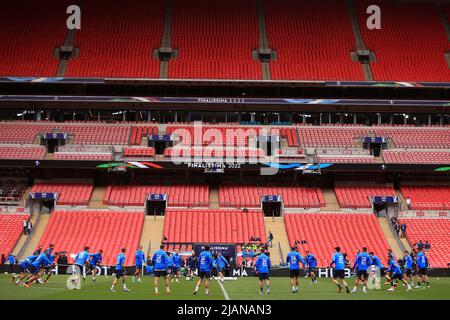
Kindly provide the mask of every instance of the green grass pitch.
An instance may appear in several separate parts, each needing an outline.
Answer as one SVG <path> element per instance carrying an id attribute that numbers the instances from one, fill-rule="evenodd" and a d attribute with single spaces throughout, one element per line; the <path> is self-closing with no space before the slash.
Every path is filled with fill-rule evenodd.
<path id="1" fill-rule="evenodd" d="M 289 278 L 271 277 L 271 295 L 259 295 L 257 278 L 240 278 L 230 281 L 225 281 L 222 289 L 217 281 L 212 281 L 212 296 L 206 296 L 202 287 L 197 296 L 192 295 L 195 285 L 195 281 L 188 281 L 184 278 L 178 283 L 171 284 L 172 295 L 164 294 L 164 287 L 160 284 L 160 295 L 155 295 L 153 288 L 153 277 L 146 276 L 140 284 L 131 282 L 131 277 L 127 277 L 127 284 L 131 292 L 121 292 L 121 284 L 116 287 L 117 292 L 109 292 L 113 277 L 98 277 L 95 284 L 89 276 L 82 284 L 81 290 L 70 290 L 66 288 L 66 282 L 67 276 L 55 276 L 51 278 L 49 283 L 45 285 L 35 284 L 30 288 L 13 285 L 10 275 L 1 274 L 0 279 L 0 300 L 32 299 L 61 300 L 116 300 L 156 300 L 160 299 L 185 300 L 225 300 L 225 292 L 230 300 L 335 300 L 339 299 L 346 300 L 388 300 L 421 299 L 450 300 L 450 278 L 431 278 L 431 288 L 421 288 L 406 292 L 405 287 L 400 287 L 394 292 L 387 292 L 387 286 L 382 285 L 382 290 L 371 290 L 366 294 L 359 292 L 355 294 L 338 293 L 335 285 L 328 278 L 319 278 L 319 284 L 312 285 L 308 279 L 300 279 L 299 293 L 293 295 L 290 290 Z M 353 285 L 353 279 L 349 279 L 349 284 Z"/>

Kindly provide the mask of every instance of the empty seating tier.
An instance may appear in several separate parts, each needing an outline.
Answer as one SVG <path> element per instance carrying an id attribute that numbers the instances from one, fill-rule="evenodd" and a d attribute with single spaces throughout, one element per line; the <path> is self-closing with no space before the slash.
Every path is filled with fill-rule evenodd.
<path id="1" fill-rule="evenodd" d="M 82 28 L 75 33 L 74 46 L 80 49 L 79 56 L 69 61 L 66 77 L 125 77 L 158 78 L 159 61 L 152 58 L 152 51 L 159 47 L 164 26 L 165 1 L 150 1 L 140 0 L 128 1 L 120 0 L 113 3 L 107 0 L 100 0 L 96 1 L 82 1 Z"/>
<path id="2" fill-rule="evenodd" d="M 32 188 L 32 192 L 57 192 L 58 194 L 57 205 L 88 205 L 93 189 L 93 185 L 89 184 L 81 184 L 49 183 L 36 183 Z"/>
<path id="3" fill-rule="evenodd" d="M 400 188 L 402 193 L 405 198 L 409 197 L 411 200 L 410 208 L 416 210 L 450 210 L 450 186 L 404 186 Z"/>
<path id="4" fill-rule="evenodd" d="M 145 201 L 147 194 L 168 194 L 168 206 L 191 207 L 205 207 L 209 205 L 209 189 L 207 185 L 183 185 L 161 186 L 154 185 L 152 186 L 108 186 L 105 195 L 104 204 L 114 206 L 144 206 Z"/>
<path id="5" fill-rule="evenodd" d="M 382 152 L 383 159 L 385 163 L 412 164 L 450 164 L 450 152 L 438 151 L 420 151 L 398 150 L 387 150 Z"/>
<path id="6" fill-rule="evenodd" d="M 146 148 L 145 147 L 141 148 L 124 148 L 123 151 L 123 155 L 124 157 L 135 158 L 150 157 L 154 157 L 155 155 L 155 149 L 150 147 Z"/>
<path id="7" fill-rule="evenodd" d="M 158 134 L 158 127 L 154 126 L 134 126 L 132 127 L 131 138 L 131 145 L 141 145 L 142 139 L 144 137 L 148 135 L 157 134 Z"/>
<path id="8" fill-rule="evenodd" d="M 0 76 L 23 76 L 27 77 L 48 76 L 56 76 L 58 67 L 59 59 L 54 57 L 54 50 L 63 44 L 67 33 L 66 22 L 67 17 L 66 10 L 73 1 L 63 0 L 54 0 L 46 1 L 45 5 L 38 1 L 18 1 L 3 3 L 0 13 L 0 41 L 2 49 L 0 52 Z"/>
<path id="9" fill-rule="evenodd" d="M 185 145 L 208 146 L 206 145 L 248 146 L 250 138 L 255 138 L 264 132 L 262 128 L 252 127 L 221 127 L 203 126 L 199 127 L 193 126 L 167 126 L 166 132 L 175 136 L 178 137 L 181 144 Z"/>
<path id="10" fill-rule="evenodd" d="M 40 160 L 45 157 L 46 151 L 44 147 L 30 146 L 0 146 L 0 159 L 15 159 L 20 160 L 18 159 L 29 160 Z"/>
<path id="11" fill-rule="evenodd" d="M 410 244 L 413 245 L 421 240 L 425 243 L 426 240 L 430 243 L 431 247 L 429 251 L 424 251 L 427 256 L 428 255 L 430 267 L 437 268 L 448 268 L 448 264 L 450 260 L 450 240 L 449 236 L 450 224 L 450 219 L 425 219 L 427 218 L 411 219 L 400 219 L 399 223 L 405 223 L 407 227 L 406 230 L 406 235 Z"/>
<path id="12" fill-rule="evenodd" d="M 21 234 L 23 230 L 22 223 L 23 219 L 28 220 L 29 215 L 19 214 L 0 214 L 0 254 L 5 254 L 6 257 L 13 249 Z"/>
<path id="13" fill-rule="evenodd" d="M 319 267 L 325 267 L 330 265 L 335 246 L 339 246 L 342 253 L 346 252 L 352 264 L 358 250 L 365 246 L 369 251 L 373 251 L 381 260 L 386 267 L 386 253 L 389 246 L 374 214 L 346 214 L 342 213 L 330 214 L 309 214 L 301 213 L 297 214 L 285 214 L 284 219 L 289 241 L 292 246 L 297 241 L 307 241 L 302 245 L 298 245 L 300 251 L 303 256 L 307 250 L 316 255 Z"/>
<path id="14" fill-rule="evenodd" d="M 341 186 L 339 187 L 335 187 L 335 193 L 339 204 L 341 208 L 371 208 L 372 205 L 368 197 L 379 196 L 396 196 L 396 192 L 392 187 L 380 186 L 364 187 L 366 186 Z"/>
<path id="15" fill-rule="evenodd" d="M 349 156 L 329 155 L 327 156 L 318 156 L 317 158 L 319 163 L 351 163 L 355 164 L 362 163 L 374 163 L 376 159 L 372 156 Z"/>
<path id="16" fill-rule="evenodd" d="M 283 203 L 285 207 L 310 208 L 317 208 L 325 206 L 324 200 L 321 190 L 318 188 L 309 188 L 296 186 L 264 187 L 256 186 L 222 185 L 219 189 L 219 197 L 220 205 L 226 207 L 261 207 L 261 197 L 267 195 L 278 195 L 282 196 Z"/>
<path id="17" fill-rule="evenodd" d="M 264 0 L 266 24 L 270 48 L 276 50 L 278 58 L 270 63 L 272 79 L 303 80 L 311 79 L 322 80 L 365 80 L 360 64 L 351 60 L 350 52 L 355 50 L 354 38 L 352 32 L 350 20 L 344 2 L 331 0 L 321 1 L 303 1 L 289 0 L 281 2 L 276 0 Z"/>
<path id="18" fill-rule="evenodd" d="M 169 78 L 220 79 L 262 79 L 261 66 L 258 60 L 252 60 L 252 51 L 258 47 L 258 26 L 256 0 L 243 1 L 237 0 L 222 1 L 196 0 L 174 0 L 173 4 L 172 31 L 172 46 L 178 50 L 178 57 L 169 63 Z"/>
<path id="19" fill-rule="evenodd" d="M 259 238 L 265 241 L 265 230 L 262 212 L 253 211 L 245 212 L 240 211 L 224 210 L 167 210 L 164 225 L 164 234 L 167 238 L 166 242 L 185 243 L 247 243 L 251 237 Z"/>
<path id="20" fill-rule="evenodd" d="M 103 249 L 103 264 L 108 265 L 115 265 L 117 255 L 119 254 L 122 247 L 126 247 L 126 266 L 134 265 L 135 257 L 135 252 L 138 246 L 144 219 L 144 214 L 140 212 L 95 211 L 54 211 L 50 219 L 39 244 L 45 247 L 53 242 L 56 251 L 67 251 L 68 255 L 75 254 L 83 250 L 85 246 L 89 246 L 91 253 Z"/>
<path id="21" fill-rule="evenodd" d="M 110 153 L 92 153 L 70 152 L 55 152 L 54 155 L 53 159 L 56 160 L 65 160 L 78 161 L 82 160 L 89 161 L 108 161 L 112 160 L 112 154 Z"/>
<path id="22" fill-rule="evenodd" d="M 234 148 L 218 146 L 204 147 L 199 147 L 180 146 L 173 148 L 166 148 L 164 151 L 164 157 L 173 157 L 188 158 L 192 157 L 213 158 L 253 158 L 251 159 L 261 158 L 265 156 L 264 149 L 246 148 Z"/>
<path id="23" fill-rule="evenodd" d="M 367 49 L 375 52 L 376 60 L 370 64 L 374 79 L 380 81 L 396 80 L 401 81 L 450 81 L 450 73 L 444 55 L 450 48 L 444 27 L 439 18 L 435 3 L 406 3 L 387 1 L 354 1 L 359 20 L 360 26 L 366 26 L 367 15 L 366 10 L 369 5 L 380 5 L 382 15 L 381 22 L 381 29 L 373 30 L 364 27 L 360 28 Z"/>

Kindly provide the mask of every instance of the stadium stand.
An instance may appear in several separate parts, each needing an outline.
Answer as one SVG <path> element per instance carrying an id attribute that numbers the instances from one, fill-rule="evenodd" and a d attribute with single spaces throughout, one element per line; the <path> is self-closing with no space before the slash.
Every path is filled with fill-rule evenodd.
<path id="1" fill-rule="evenodd" d="M 204 147 L 198 147 L 180 146 L 176 148 L 166 148 L 164 151 L 164 156 L 167 157 L 175 156 L 180 157 L 192 157 L 215 158 L 260 158 L 265 156 L 264 150 L 260 149 L 250 148 L 234 148 L 218 146 Z"/>
<path id="2" fill-rule="evenodd" d="M 142 148 L 138 148 L 134 147 L 132 148 L 124 148 L 123 151 L 123 155 L 124 157 L 135 158 L 150 157 L 154 157 L 155 155 L 155 149 L 150 147 Z"/>
<path id="3" fill-rule="evenodd" d="M 16 160 L 23 159 L 36 160 L 40 160 L 44 158 L 47 150 L 43 147 L 31 146 L 0 146 L 0 159 L 18 159 Z"/>
<path id="4" fill-rule="evenodd" d="M 425 151 L 413 150 L 415 151 L 407 150 L 387 150 L 382 152 L 382 156 L 385 163 L 393 163 L 406 164 L 410 163 L 415 164 L 450 164 L 450 152 L 440 151 Z"/>
<path id="5" fill-rule="evenodd" d="M 320 214 L 294 213 L 283 215 L 290 244 L 292 245 L 297 241 L 306 241 L 306 244 L 299 246 L 299 251 L 303 256 L 307 250 L 316 255 L 318 262 L 318 266 L 324 267 L 329 266 L 333 252 L 335 246 L 340 246 L 342 251 L 347 253 L 350 261 L 354 261 L 357 250 L 365 246 L 379 257 L 384 265 L 386 265 L 386 253 L 389 246 L 374 214 L 350 214 L 340 213 Z"/>
<path id="6" fill-rule="evenodd" d="M 2 49 L 0 52 L 0 75 L 5 76 L 56 76 L 59 60 L 54 57 L 54 49 L 63 44 L 67 32 L 66 23 L 67 15 L 65 14 L 67 6 L 71 4 L 71 1 L 65 0 L 61 1 L 57 0 L 50 0 L 46 2 L 45 11 L 45 22 L 42 18 L 43 15 L 35 14 L 42 11 L 42 3 L 34 1 L 27 1 L 21 0 L 3 4 L 0 13 L 0 41 Z"/>
<path id="7" fill-rule="evenodd" d="M 264 0 L 266 16 L 265 16 L 270 48 L 277 51 L 277 60 L 270 62 L 272 79 L 303 80 L 311 79 L 320 80 L 365 80 L 360 64 L 351 61 L 350 52 L 356 48 L 348 15 L 344 2 L 328 0 L 319 2 L 299 1 L 292 0 L 284 1 L 282 6 L 278 0 Z"/>
<path id="8" fill-rule="evenodd" d="M 24 219 L 28 220 L 30 215 L 22 214 L 5 214 L 1 213 L 0 216 L 0 253 L 7 255 L 12 251 L 21 234 L 23 229 L 22 222 Z"/>
<path id="9" fill-rule="evenodd" d="M 428 241 L 431 245 L 430 250 L 425 252 L 429 259 L 430 267 L 437 268 L 447 268 L 450 260 L 450 241 L 449 237 L 450 223 L 450 219 L 438 219 L 414 218 L 412 219 L 409 218 L 405 219 L 399 219 L 400 224 L 406 223 L 406 235 L 409 242 L 412 246 L 422 240 L 423 242 Z"/>
<path id="10" fill-rule="evenodd" d="M 45 124 L 27 123 L 1 122 L 0 125 L 0 143 L 10 143 L 31 144 L 39 133 L 51 132 L 53 127 L 51 124 L 43 123 Z"/>
<path id="11" fill-rule="evenodd" d="M 92 153 L 70 152 L 55 152 L 54 155 L 53 159 L 56 160 L 61 160 L 82 161 L 82 160 L 89 161 L 108 161 L 112 160 L 112 155 L 110 152 L 109 154 L 105 153 Z"/>
<path id="12" fill-rule="evenodd" d="M 318 208 L 325 205 L 322 193 L 319 188 L 310 188 L 295 186 L 283 186 L 277 187 L 273 186 L 261 187 L 257 186 L 235 185 L 222 185 L 219 189 L 219 195 L 220 205 L 226 207 L 261 207 L 261 196 L 268 195 L 282 195 L 284 207 L 309 208 Z"/>
<path id="13" fill-rule="evenodd" d="M 138 212 L 102 211 L 84 210 L 82 211 L 54 211 L 52 214 L 39 244 L 45 247 L 53 242 L 56 251 L 66 251 L 70 254 L 75 254 L 83 250 L 84 246 L 90 246 L 90 253 L 102 249 L 104 253 L 103 265 L 115 265 L 117 255 L 122 247 L 126 247 L 128 249 L 126 253 L 126 266 L 133 265 L 135 258 L 135 253 L 134 249 L 138 246 L 144 218 L 144 213 Z"/>
<path id="14" fill-rule="evenodd" d="M 186 145 L 201 145 L 205 146 L 210 145 L 245 146 L 249 145 L 250 139 L 259 135 L 264 130 L 261 128 L 249 126 L 237 127 L 203 126 L 199 127 L 191 126 L 166 126 L 166 134 L 172 134 L 179 138 L 181 144 Z"/>
<path id="15" fill-rule="evenodd" d="M 132 2 L 126 1 L 116 1 L 112 7 L 107 0 L 82 1 L 83 23 L 82 29 L 75 32 L 74 46 L 80 49 L 79 56 L 70 60 L 66 74 L 70 77 L 125 77 L 158 78 L 159 61 L 152 58 L 152 50 L 159 47 L 164 24 L 165 1 L 153 1 L 137 0 Z"/>
<path id="16" fill-rule="evenodd" d="M 382 186 L 335 186 L 335 193 L 339 204 L 341 208 L 371 208 L 372 206 L 368 196 L 396 196 L 396 192 L 392 187 Z"/>
<path id="17" fill-rule="evenodd" d="M 69 133 L 74 135 L 73 143 L 77 144 L 110 145 L 128 145 L 130 137 L 131 130 L 131 126 L 123 125 L 104 125 L 100 124 L 94 125 L 64 125 L 55 125 L 55 127 L 60 129 L 63 132 Z"/>
<path id="18" fill-rule="evenodd" d="M 151 186 L 108 186 L 105 193 L 104 204 L 114 206 L 144 206 L 145 197 L 149 194 L 168 194 L 168 206 L 195 207 L 205 207 L 209 205 L 209 189 L 207 185 L 174 185 L 170 186 L 155 185 Z"/>
<path id="19" fill-rule="evenodd" d="M 317 159 L 319 163 L 351 163 L 355 164 L 362 163 L 374 163 L 375 160 L 373 156 L 318 156 Z"/>
<path id="20" fill-rule="evenodd" d="M 168 210 L 166 214 L 164 228 L 164 234 L 167 238 L 166 242 L 185 243 L 231 243 L 240 244 L 248 242 L 252 236 L 264 240 L 266 239 L 263 217 L 262 213 L 258 211 L 251 211 L 247 212 L 228 210 Z"/>
<path id="21" fill-rule="evenodd" d="M 172 47 L 178 49 L 178 57 L 169 63 L 169 78 L 228 79 L 262 79 L 260 62 L 252 59 L 252 51 L 258 48 L 258 27 L 256 1 L 252 0 L 243 2 L 238 0 L 215 2 L 204 0 L 174 0 L 173 5 Z"/>
<path id="22" fill-rule="evenodd" d="M 144 137 L 148 135 L 157 134 L 158 134 L 158 127 L 154 126 L 134 126 L 132 127 L 131 136 L 131 145 L 141 145 L 142 139 Z"/>
<path id="23" fill-rule="evenodd" d="M 406 3 L 387 1 L 354 1 L 360 25 L 365 26 L 367 17 L 366 11 L 367 5 L 379 5 L 382 11 L 382 27 L 378 30 L 371 30 L 367 28 L 360 28 L 366 47 L 376 53 L 376 61 L 371 63 L 371 69 L 375 80 L 422 81 L 450 81 L 450 73 L 443 54 L 450 48 L 444 28 L 441 23 L 434 3 Z"/>
<path id="24" fill-rule="evenodd" d="M 299 145 L 297 130 L 294 128 L 272 128 L 271 130 L 271 134 L 275 134 L 280 136 L 283 138 L 287 139 L 288 145 L 290 147 L 298 147 Z"/>
<path id="25" fill-rule="evenodd" d="M 88 205 L 93 189 L 93 185 L 91 184 L 60 183 L 35 183 L 32 188 L 32 192 L 57 192 L 58 194 L 57 205 Z"/>
<path id="26" fill-rule="evenodd" d="M 409 197 L 411 200 L 410 208 L 414 210 L 450 210 L 450 186 L 401 186 L 401 192 L 405 198 Z"/>

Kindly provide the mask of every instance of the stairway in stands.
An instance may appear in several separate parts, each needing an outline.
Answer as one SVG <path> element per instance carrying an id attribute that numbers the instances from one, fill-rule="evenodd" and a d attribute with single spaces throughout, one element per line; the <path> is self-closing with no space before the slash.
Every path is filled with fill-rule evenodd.
<path id="1" fill-rule="evenodd" d="M 322 189 L 323 199 L 324 197 L 325 206 L 320 209 L 322 211 L 331 211 L 338 212 L 340 209 L 336 196 L 334 189 Z"/>
<path id="2" fill-rule="evenodd" d="M 216 210 L 220 208 L 219 199 L 219 189 L 216 187 L 210 187 L 209 194 L 209 207 L 210 209 L 214 209 Z"/>
<path id="3" fill-rule="evenodd" d="M 108 207 L 103 203 L 105 195 L 106 189 L 106 187 L 104 187 L 96 186 L 93 191 L 89 202 L 88 207 L 94 209 L 104 209 Z"/>
<path id="4" fill-rule="evenodd" d="M 274 237 L 273 243 L 273 247 L 269 248 L 270 256 L 273 265 L 279 265 L 281 261 L 285 262 L 286 257 L 290 250 L 289 240 L 287 235 L 283 217 L 264 217 L 265 229 L 268 235 L 270 230 Z M 281 257 L 279 247 L 280 243 L 283 257 Z"/>
<path id="5" fill-rule="evenodd" d="M 385 217 L 378 217 L 377 219 L 380 226 L 387 240 L 390 247 L 393 251 L 396 257 L 398 258 L 403 257 L 403 254 L 401 249 L 397 242 L 396 238 L 391 229 L 389 225 L 389 220 Z"/>
<path id="6" fill-rule="evenodd" d="M 31 255 L 38 245 L 46 228 L 50 218 L 52 214 L 39 214 L 36 220 L 32 221 L 34 222 L 33 232 L 31 236 L 25 241 L 23 245 L 17 253 L 17 256 L 19 260 L 23 259 L 28 256 Z M 13 250 L 16 251 L 16 248 Z"/>
<path id="7" fill-rule="evenodd" d="M 143 251 L 147 253 L 147 255 L 151 255 L 157 250 L 158 250 L 162 240 L 164 225 L 164 216 L 144 216 L 144 222 L 141 234 L 140 240 L 140 244 L 143 245 Z"/>

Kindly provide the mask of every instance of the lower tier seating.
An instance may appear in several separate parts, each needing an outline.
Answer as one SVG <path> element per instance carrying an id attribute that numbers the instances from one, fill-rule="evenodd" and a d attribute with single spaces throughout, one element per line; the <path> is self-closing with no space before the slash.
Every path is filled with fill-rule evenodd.
<path id="1" fill-rule="evenodd" d="M 35 160 L 40 160 L 44 159 L 46 151 L 44 147 L 32 146 L 0 146 L 0 159 Z"/>
<path id="2" fill-rule="evenodd" d="M 135 258 L 135 252 L 138 247 L 144 219 L 144 214 L 140 212 L 95 211 L 54 211 L 46 228 L 39 244 L 45 247 L 53 242 L 56 251 L 66 250 L 69 255 L 78 253 L 83 250 L 84 246 L 90 246 L 90 252 L 95 252 L 102 249 L 104 253 L 103 265 L 115 265 L 117 256 L 123 246 L 126 248 L 126 261 L 125 265 L 129 266 L 134 264 Z"/>
<path id="3" fill-rule="evenodd" d="M 351 163 L 355 164 L 364 163 L 374 163 L 375 161 L 374 157 L 372 156 L 333 156 L 329 155 L 331 156 L 318 156 L 318 162 L 321 163 Z"/>
<path id="4" fill-rule="evenodd" d="M 297 241 L 307 241 L 302 245 L 298 245 L 299 251 L 303 256 L 307 250 L 316 255 L 318 261 L 318 265 L 322 267 L 329 266 L 335 246 L 341 247 L 341 252 L 347 253 L 350 260 L 353 263 L 358 250 L 365 246 L 376 254 L 381 260 L 386 267 L 386 253 L 389 246 L 374 214 L 346 214 L 342 213 L 330 214 L 317 214 L 319 213 L 307 214 L 301 213 L 299 214 L 285 214 L 284 219 L 289 241 L 292 246 Z"/>
<path id="5" fill-rule="evenodd" d="M 168 206 L 194 207 L 205 207 L 209 205 L 209 189 L 207 185 L 183 185 L 161 186 L 154 185 L 152 186 L 108 186 L 105 195 L 104 204 L 114 206 L 144 206 L 145 198 L 147 194 L 168 194 Z"/>
<path id="6" fill-rule="evenodd" d="M 53 183 L 36 183 L 32 188 L 32 192 L 57 192 L 59 195 L 57 200 L 57 204 L 62 205 L 88 205 L 94 186 L 90 184 L 75 184 Z"/>
<path id="7" fill-rule="evenodd" d="M 166 242 L 195 243 L 247 243 L 251 237 L 261 238 L 264 242 L 265 236 L 265 232 L 263 216 L 261 212 L 257 211 L 252 211 L 246 212 L 230 210 L 168 210 L 166 214 L 164 228 L 164 234 L 167 238 Z"/>
<path id="8" fill-rule="evenodd" d="M 449 236 L 450 224 L 450 219 L 436 219 L 414 218 L 412 219 L 400 219 L 399 224 L 405 223 L 407 227 L 406 230 L 406 236 L 411 245 L 413 245 L 421 240 L 425 243 L 426 240 L 430 243 L 431 247 L 429 251 L 424 251 L 427 256 L 428 256 L 431 267 L 438 267 L 447 268 L 450 261 L 450 240 Z"/>
<path id="9" fill-rule="evenodd" d="M 261 203 L 261 196 L 268 195 L 281 195 L 285 207 L 311 208 L 313 207 L 317 208 L 325 205 L 322 193 L 319 188 L 310 188 L 295 186 L 273 187 L 246 186 L 244 185 L 224 185 L 219 188 L 219 195 L 220 205 L 226 207 L 260 207 Z"/>
<path id="10" fill-rule="evenodd" d="M 112 154 L 110 153 L 91 153 L 69 152 L 56 152 L 55 151 L 53 160 L 84 161 L 111 161 L 112 159 Z"/>
<path id="11" fill-rule="evenodd" d="M 428 151 L 430 152 L 422 151 L 390 150 L 385 150 L 382 155 L 385 163 L 413 164 L 450 164 L 450 152 L 440 151 Z"/>
<path id="12" fill-rule="evenodd" d="M 368 187 L 360 186 L 342 186 L 338 187 L 335 187 L 335 193 L 339 204 L 341 208 L 371 208 L 372 206 L 368 196 L 396 196 L 396 192 L 392 187 L 380 186 L 372 186 Z"/>
<path id="13" fill-rule="evenodd" d="M 22 224 L 23 219 L 28 220 L 29 215 L 21 214 L 0 214 L 0 254 L 5 254 L 6 257 L 13 249 L 21 234 L 23 229 Z"/>
<path id="14" fill-rule="evenodd" d="M 402 193 L 405 198 L 409 197 L 411 200 L 410 208 L 414 210 L 450 210 L 450 186 L 404 186 L 400 188 Z"/>
<path id="15" fill-rule="evenodd" d="M 139 148 L 124 148 L 123 151 L 123 156 L 126 157 L 132 158 L 153 157 L 155 156 L 155 149 L 151 147 L 143 147 Z"/>

